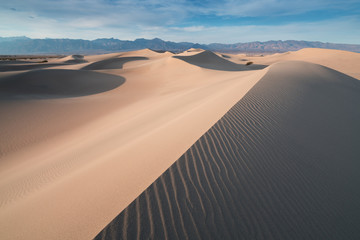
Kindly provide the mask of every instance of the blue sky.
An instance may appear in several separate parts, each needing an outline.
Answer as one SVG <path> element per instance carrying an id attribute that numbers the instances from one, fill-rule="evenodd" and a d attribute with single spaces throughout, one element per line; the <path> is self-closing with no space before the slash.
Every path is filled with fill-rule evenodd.
<path id="1" fill-rule="evenodd" d="M 360 44 L 360 0 L 251 0 L 155 0 L 14 0 L 10 1 L 0 0 L 0 36 L 26 36 L 34 38 L 80 38 L 85 39 L 108 38 L 112 37 L 125 40 L 133 40 L 137 38 L 153 38 L 158 37 L 165 40 L 207 43 L 217 42 L 224 43 L 276 40 L 304 40 L 343 43 L 355 43 Z"/>

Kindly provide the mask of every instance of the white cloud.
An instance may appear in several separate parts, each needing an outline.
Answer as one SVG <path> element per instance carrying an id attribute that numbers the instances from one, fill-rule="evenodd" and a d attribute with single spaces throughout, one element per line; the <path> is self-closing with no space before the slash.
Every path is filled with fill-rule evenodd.
<path id="1" fill-rule="evenodd" d="M 190 26 L 186 27 L 171 27 L 170 29 L 178 31 L 191 32 L 200 32 L 204 30 L 205 29 L 207 29 L 203 26 Z"/>
<path id="2" fill-rule="evenodd" d="M 279 40 L 303 40 L 342 43 L 360 43 L 360 29 L 356 26 L 360 26 L 360 19 L 357 17 L 343 17 L 326 21 L 322 21 L 309 23 L 294 23 L 274 26 L 264 25 L 235 26 L 217 27 L 204 27 L 199 31 L 192 32 L 190 36 L 185 29 L 178 28 L 176 29 L 163 29 L 158 37 L 175 41 L 189 41 L 203 43 L 212 43 L 216 42 L 221 43 L 231 43 L 256 41 Z"/>
<path id="3" fill-rule="evenodd" d="M 359 4 L 358 0 L 349 0 L 345 1 L 341 0 L 315 0 L 311 1 L 297 0 L 255 0 L 251 1 L 247 0 L 221 0 L 217 1 L 206 1 L 207 4 L 194 9 L 199 12 L 206 14 L 214 14 L 220 16 L 250 17 L 269 16 L 300 14 L 312 11 L 328 9 L 349 9 L 355 4 Z"/>
<path id="4" fill-rule="evenodd" d="M 347 0 L 346 2 L 338 0 L 291 1 L 279 0 L 258 0 L 254 1 L 236 0 L 205 0 L 201 1 L 171 0 L 166 1 L 162 0 L 61 0 L 57 1 L 43 0 L 17 0 L 4 2 L 0 8 L 0 36 L 26 36 L 36 38 L 50 37 L 55 38 L 78 38 L 91 39 L 113 37 L 121 39 L 150 38 L 160 37 L 166 40 L 179 41 L 188 41 L 204 43 L 217 42 L 223 42 L 232 43 L 259 40 L 261 41 L 275 39 L 317 40 L 322 41 L 356 43 L 360 42 L 360 34 L 359 30 L 360 22 L 359 17 L 346 17 L 317 22 L 309 22 L 274 25 L 214 26 L 202 21 L 200 17 L 195 21 L 192 17 L 197 14 L 211 14 L 216 20 L 216 15 L 226 16 L 231 20 L 232 16 L 263 16 L 294 14 L 323 8 L 326 4 L 327 8 L 346 8 L 359 0 Z"/>

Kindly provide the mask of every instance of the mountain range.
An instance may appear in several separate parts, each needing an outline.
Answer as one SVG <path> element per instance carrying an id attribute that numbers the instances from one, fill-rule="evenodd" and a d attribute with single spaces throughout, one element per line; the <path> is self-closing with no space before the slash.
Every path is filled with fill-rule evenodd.
<path id="1" fill-rule="evenodd" d="M 42 39 L 33 39 L 26 37 L 0 37 L 0 55 L 7 55 L 32 54 L 94 54 L 121 51 L 127 51 L 148 48 L 153 50 L 179 52 L 192 48 L 200 48 L 213 51 L 238 53 L 242 52 L 247 53 L 271 53 L 293 51 L 299 50 L 303 48 L 320 48 L 344 50 L 356 52 L 360 52 L 360 44 L 346 44 L 328 43 L 309 41 L 303 41 L 291 40 L 283 41 L 279 40 L 277 41 L 255 42 L 228 44 L 215 43 L 207 44 L 202 44 L 187 42 L 177 42 L 165 41 L 159 38 L 149 39 L 137 39 L 133 41 L 110 38 L 105 38 L 93 40 L 73 39 L 52 39 L 48 38 Z"/>

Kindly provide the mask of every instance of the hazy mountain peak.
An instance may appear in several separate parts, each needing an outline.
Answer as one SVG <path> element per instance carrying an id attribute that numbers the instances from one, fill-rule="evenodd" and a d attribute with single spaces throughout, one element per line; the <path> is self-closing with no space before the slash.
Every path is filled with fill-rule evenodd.
<path id="1" fill-rule="evenodd" d="M 74 54 L 79 53 L 84 54 L 88 54 L 136 50 L 148 48 L 154 50 L 180 52 L 192 48 L 198 48 L 215 51 L 224 52 L 271 52 L 269 53 L 280 52 L 295 51 L 304 48 L 325 48 L 351 51 L 356 52 L 360 52 L 360 45 L 352 44 L 340 44 L 304 41 L 290 40 L 272 40 L 264 42 L 254 41 L 256 42 L 228 44 L 215 43 L 209 44 L 202 44 L 187 42 L 177 42 L 165 41 L 159 38 L 150 39 L 140 38 L 133 41 L 125 40 L 121 40 L 113 38 L 101 38 L 94 40 L 72 39 L 33 39 L 23 36 L 18 37 L 0 37 L 0 54 L 62 54 Z"/>

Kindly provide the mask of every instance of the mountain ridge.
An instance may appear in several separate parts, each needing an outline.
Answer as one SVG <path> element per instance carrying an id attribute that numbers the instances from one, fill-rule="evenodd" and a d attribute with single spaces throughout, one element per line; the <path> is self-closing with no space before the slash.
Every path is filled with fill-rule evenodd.
<path id="1" fill-rule="evenodd" d="M 262 42 L 258 41 L 242 43 L 226 44 L 219 43 L 203 44 L 188 42 L 179 42 L 165 41 L 159 38 L 149 39 L 140 38 L 135 40 L 123 40 L 112 38 L 101 38 L 93 40 L 75 39 L 54 39 L 50 38 L 40 39 L 34 39 L 23 36 L 18 37 L 0 37 L 0 55 L 38 54 L 64 54 L 68 53 L 75 54 L 92 54 L 105 53 L 117 51 L 126 51 L 137 50 L 147 48 L 157 50 L 179 52 L 184 51 L 190 48 L 201 48 L 207 50 L 222 52 L 245 53 L 279 53 L 299 50 L 303 48 L 322 48 L 342 50 L 356 52 L 360 52 L 360 44 L 350 44 L 328 43 L 315 41 L 281 40 L 273 40 Z"/>

